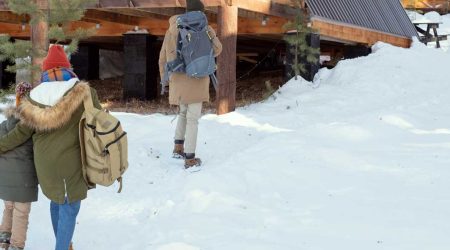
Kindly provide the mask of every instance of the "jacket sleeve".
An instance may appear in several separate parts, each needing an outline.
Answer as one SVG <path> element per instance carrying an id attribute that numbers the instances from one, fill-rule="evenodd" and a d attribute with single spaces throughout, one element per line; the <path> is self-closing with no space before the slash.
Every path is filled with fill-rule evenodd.
<path id="1" fill-rule="evenodd" d="M 26 126 L 19 123 L 18 123 L 15 128 L 6 134 L 0 137 L 0 154 L 7 152 L 21 145 L 27 141 L 31 138 L 34 132 L 31 128 L 26 127 Z"/>
<path id="2" fill-rule="evenodd" d="M 159 61 L 159 68 L 161 80 L 164 78 L 165 64 L 166 66 L 167 60 L 167 55 L 166 51 L 167 47 L 167 41 L 169 38 L 169 31 L 167 31 L 163 41 L 162 47 L 160 52 Z"/>
<path id="3" fill-rule="evenodd" d="M 218 38 L 216 34 L 216 33 L 212 27 L 209 27 L 209 33 L 213 42 L 214 52 L 214 56 L 216 57 L 220 55 L 222 51 L 222 44 Z"/>
<path id="4" fill-rule="evenodd" d="M 0 137 L 6 134 L 7 132 L 7 120 L 4 120 L 4 121 L 0 123 Z"/>

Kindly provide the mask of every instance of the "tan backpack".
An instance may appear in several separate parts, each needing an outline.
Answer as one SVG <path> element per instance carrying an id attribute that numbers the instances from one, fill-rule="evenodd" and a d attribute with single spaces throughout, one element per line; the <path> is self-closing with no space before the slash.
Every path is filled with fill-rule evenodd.
<path id="1" fill-rule="evenodd" d="M 122 128 L 119 120 L 107 112 L 97 109 L 93 105 L 92 98 L 90 92 L 84 100 L 84 106 L 85 110 L 80 121 L 79 128 L 82 164 L 83 176 L 90 187 L 94 187 L 96 184 L 104 186 L 111 186 L 116 180 L 120 183 L 119 194 L 122 189 L 122 176 L 128 167 L 128 150 L 127 135 Z"/>

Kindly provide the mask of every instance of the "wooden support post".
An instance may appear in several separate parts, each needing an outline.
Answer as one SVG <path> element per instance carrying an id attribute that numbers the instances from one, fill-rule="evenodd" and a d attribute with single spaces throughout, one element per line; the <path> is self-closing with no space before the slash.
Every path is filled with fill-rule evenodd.
<path id="1" fill-rule="evenodd" d="M 129 33 L 124 34 L 124 54 L 125 74 L 123 82 L 124 94 L 124 98 L 127 99 L 135 98 L 143 100 L 149 100 L 157 98 L 158 94 L 158 83 L 157 79 L 159 74 L 158 67 L 158 55 L 155 43 L 156 43 L 156 37 L 146 34 L 129 32 Z"/>
<path id="2" fill-rule="evenodd" d="M 218 36 L 223 45 L 223 50 L 221 54 L 218 58 L 218 67 L 217 76 L 219 83 L 219 87 L 216 96 L 217 115 L 225 114 L 235 110 L 236 82 L 236 53 L 237 43 L 238 21 L 238 7 L 234 6 L 223 5 L 219 7 L 218 16 Z"/>
<path id="3" fill-rule="evenodd" d="M 32 60 L 32 65 L 42 65 L 43 60 L 45 57 L 48 50 L 49 45 L 48 36 L 48 28 L 49 30 L 48 24 L 45 20 L 41 20 L 35 24 L 31 26 L 31 36 L 32 47 L 34 54 Z M 32 81 L 33 86 L 37 86 L 40 82 L 41 72 L 34 72 L 33 70 L 32 75 L 33 83 Z M 40 9 L 47 9 L 48 5 L 47 0 L 35 0 L 35 1 Z"/>
<path id="4" fill-rule="evenodd" d="M 80 80 L 95 80 L 99 79 L 99 47 L 96 45 L 80 45 L 77 52 L 71 56 L 71 63 L 75 72 Z"/>

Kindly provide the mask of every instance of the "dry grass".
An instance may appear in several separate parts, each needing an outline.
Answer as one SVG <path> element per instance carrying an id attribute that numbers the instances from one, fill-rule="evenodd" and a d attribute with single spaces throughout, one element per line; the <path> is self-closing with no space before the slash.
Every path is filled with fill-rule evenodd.
<path id="1" fill-rule="evenodd" d="M 159 96 L 156 100 L 148 101 L 143 101 L 134 99 L 126 101 L 122 100 L 122 79 L 119 78 L 115 79 L 111 79 L 92 81 L 90 83 L 97 91 L 100 100 L 103 106 L 108 109 L 115 112 L 125 112 L 143 114 L 159 113 L 168 114 L 174 114 L 178 111 L 177 107 L 169 105 L 167 96 Z M 265 99 L 283 83 L 282 71 L 277 70 L 273 71 L 258 72 L 242 80 L 237 83 L 236 100 L 237 107 L 247 106 L 248 105 L 259 102 Z M 215 113 L 215 106 L 213 101 L 204 105 L 204 113 Z M 215 93 L 214 88 L 211 88 L 211 100 L 215 100 Z M 270 84 L 270 87 L 265 85 Z"/>

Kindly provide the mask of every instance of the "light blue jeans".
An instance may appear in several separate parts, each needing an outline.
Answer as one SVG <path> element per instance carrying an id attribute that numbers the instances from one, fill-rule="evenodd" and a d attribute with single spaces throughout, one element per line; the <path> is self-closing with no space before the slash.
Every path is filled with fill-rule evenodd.
<path id="1" fill-rule="evenodd" d="M 67 197 L 64 204 L 58 204 L 52 201 L 50 202 L 50 208 L 52 224 L 56 240 L 55 250 L 68 250 L 75 230 L 76 218 L 78 214 L 80 209 L 81 201 L 73 202 L 68 204 Z"/>

